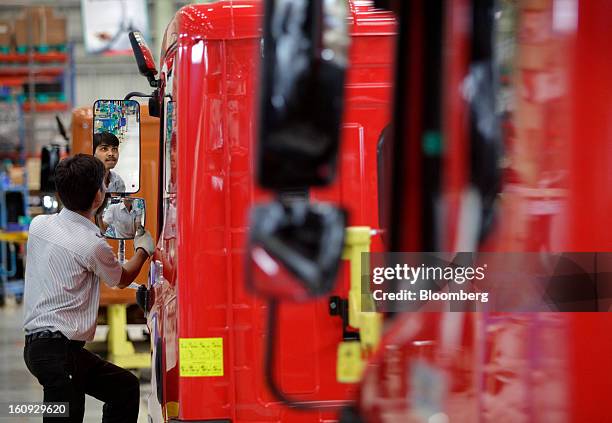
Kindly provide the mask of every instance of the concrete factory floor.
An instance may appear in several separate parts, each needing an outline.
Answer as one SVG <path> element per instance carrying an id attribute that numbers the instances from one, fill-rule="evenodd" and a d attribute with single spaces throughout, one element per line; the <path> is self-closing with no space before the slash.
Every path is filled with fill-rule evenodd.
<path id="1" fill-rule="evenodd" d="M 17 402 L 29 402 L 42 401 L 42 388 L 37 381 L 28 371 L 23 360 L 24 337 L 22 327 L 23 310 L 22 306 L 15 304 L 10 297 L 5 307 L 0 307 L 0 403 Z M 85 417 L 83 422 L 101 422 L 102 416 L 102 402 L 86 395 Z M 139 422 L 147 423 L 147 401 L 151 391 L 150 384 L 141 381 L 141 399 L 139 417 Z M 42 422 L 42 417 L 21 418 L 15 417 L 0 417 L 0 422 L 4 423 L 33 422 Z"/>

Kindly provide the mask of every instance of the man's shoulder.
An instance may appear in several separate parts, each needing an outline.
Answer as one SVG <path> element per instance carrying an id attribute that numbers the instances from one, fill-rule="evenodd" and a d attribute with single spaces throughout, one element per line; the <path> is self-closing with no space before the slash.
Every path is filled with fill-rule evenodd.
<path id="1" fill-rule="evenodd" d="M 29 226 L 29 234 L 36 234 L 47 229 L 49 224 L 57 217 L 57 214 L 52 214 L 50 215 L 39 215 L 33 218 Z"/>
<path id="2" fill-rule="evenodd" d="M 111 180 L 116 180 L 122 182 L 123 182 L 123 178 L 116 172 L 112 170 L 110 170 L 111 178 Z"/>
<path id="3" fill-rule="evenodd" d="M 94 253 L 99 247 L 100 243 L 107 244 L 102 235 L 92 230 L 81 225 L 68 224 L 63 220 L 58 218 L 58 214 L 40 215 L 35 217 L 30 224 L 29 234 L 45 240 L 50 243 L 71 251 L 80 256 L 87 256 Z"/>
<path id="4" fill-rule="evenodd" d="M 46 215 L 42 214 L 44 215 L 39 215 L 34 217 L 31 221 L 30 224 L 30 228 L 46 221 L 53 215 Z"/>

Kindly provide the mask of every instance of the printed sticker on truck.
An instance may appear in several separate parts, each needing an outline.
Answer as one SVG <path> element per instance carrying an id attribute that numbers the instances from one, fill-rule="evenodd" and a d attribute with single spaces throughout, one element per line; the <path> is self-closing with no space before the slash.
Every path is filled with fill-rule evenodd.
<path id="1" fill-rule="evenodd" d="M 180 377 L 211 377 L 224 375 L 223 360 L 223 338 L 183 338 L 179 339 L 179 349 Z"/>

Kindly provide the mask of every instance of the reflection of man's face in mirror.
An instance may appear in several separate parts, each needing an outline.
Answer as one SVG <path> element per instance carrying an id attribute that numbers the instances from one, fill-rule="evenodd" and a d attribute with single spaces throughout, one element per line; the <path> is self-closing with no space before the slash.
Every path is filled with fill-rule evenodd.
<path id="1" fill-rule="evenodd" d="M 116 166 L 119 159 L 119 139 L 113 134 L 108 132 L 104 132 L 94 135 L 94 156 L 101 160 L 104 164 L 107 171 L 111 170 Z"/>

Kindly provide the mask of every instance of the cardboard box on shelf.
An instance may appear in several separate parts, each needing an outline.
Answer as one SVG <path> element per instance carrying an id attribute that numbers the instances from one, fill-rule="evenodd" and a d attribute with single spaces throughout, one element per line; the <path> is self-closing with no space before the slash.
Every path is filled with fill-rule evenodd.
<path id="1" fill-rule="evenodd" d="M 10 51 L 3 51 L 6 49 L 10 49 L 12 42 L 12 28 L 10 20 L 0 20 L 0 52 L 8 53 Z"/>
<path id="2" fill-rule="evenodd" d="M 52 47 L 61 46 L 65 45 L 67 41 L 67 34 L 66 17 L 52 17 L 47 20 L 47 44 Z"/>
<path id="3" fill-rule="evenodd" d="M 65 45 L 67 40 L 66 33 L 66 17 L 56 15 L 53 8 L 46 6 L 34 6 L 25 8 L 21 14 L 17 17 L 15 29 L 16 43 L 17 47 L 23 46 L 26 47 L 30 45 L 41 51 L 45 51 L 50 47 Z"/>
<path id="4" fill-rule="evenodd" d="M 17 18 L 14 22 L 14 31 L 15 45 L 18 53 L 24 53 L 27 52 L 22 50 L 29 45 L 28 39 L 29 23 L 27 17 L 23 16 Z"/>
<path id="5" fill-rule="evenodd" d="M 40 183 L 41 163 L 41 159 L 38 157 L 34 157 L 26 159 L 26 168 L 28 176 L 28 189 L 35 191 L 40 190 Z"/>
<path id="6" fill-rule="evenodd" d="M 46 10 L 50 8 L 43 6 L 35 6 L 33 7 L 29 7 L 26 12 L 30 19 L 32 26 L 31 28 L 32 32 L 32 44 L 34 47 L 38 47 L 42 45 L 47 45 L 46 39 L 47 39 L 47 17 L 49 12 Z"/>
<path id="7" fill-rule="evenodd" d="M 30 45 L 35 47 L 40 45 L 42 43 L 41 38 L 44 38 L 46 33 L 46 28 L 44 28 L 41 22 L 40 14 L 40 10 L 33 10 L 39 8 L 31 8 L 28 13 L 30 24 Z"/>
<path id="8" fill-rule="evenodd" d="M 36 45 L 40 46 L 51 47 L 62 45 L 66 43 L 66 18 L 56 14 L 54 8 L 44 6 L 33 7 L 33 14 L 37 21 L 36 23 L 39 33 Z"/>
<path id="9" fill-rule="evenodd" d="M 24 167 L 18 166 L 14 166 L 9 169 L 9 177 L 12 185 L 16 186 L 20 186 L 24 184 L 25 180 L 25 171 Z"/>

